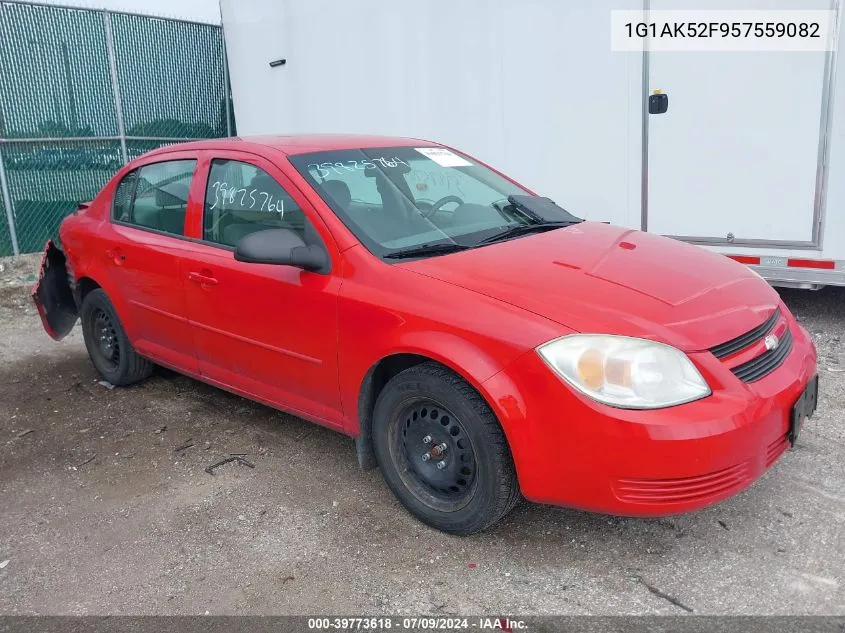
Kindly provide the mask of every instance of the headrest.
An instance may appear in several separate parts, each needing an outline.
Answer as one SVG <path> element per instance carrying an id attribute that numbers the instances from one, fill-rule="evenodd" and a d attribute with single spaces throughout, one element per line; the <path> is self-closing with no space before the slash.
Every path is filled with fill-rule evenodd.
<path id="1" fill-rule="evenodd" d="M 344 210 L 348 208 L 352 200 L 351 192 L 348 186 L 345 182 L 338 180 L 327 180 L 320 185 L 328 196 Z"/>
<path id="2" fill-rule="evenodd" d="M 378 168 L 374 169 L 367 169 L 363 172 L 366 177 L 380 179 L 386 178 L 385 173 L 386 170 L 404 175 L 410 173 L 412 170 L 410 166 L 400 163 L 398 163 L 391 167 L 384 165 L 377 165 Z"/>
<path id="3" fill-rule="evenodd" d="M 278 182 L 265 172 L 258 172 L 252 179 L 249 186 L 251 188 L 257 188 L 268 192 L 269 193 L 274 193 L 277 189 L 281 188 Z"/>

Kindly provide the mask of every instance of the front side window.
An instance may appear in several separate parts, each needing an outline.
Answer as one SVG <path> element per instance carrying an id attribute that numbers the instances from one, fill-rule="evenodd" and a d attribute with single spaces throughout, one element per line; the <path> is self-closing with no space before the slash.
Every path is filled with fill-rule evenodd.
<path id="1" fill-rule="evenodd" d="M 508 196 L 526 194 L 523 189 L 491 170 L 464 156 L 443 148 L 415 148 L 402 146 L 328 151 L 290 156 L 291 162 L 364 245 L 377 255 L 384 256 L 407 248 L 435 242 L 472 246 L 489 234 L 531 221 L 508 207 Z"/>
<path id="2" fill-rule="evenodd" d="M 124 223 L 177 235 L 183 235 L 188 198 L 193 174 L 196 164 L 196 160 L 176 160 L 145 165 L 125 176 L 116 189 L 113 208 L 113 218 Z"/>
<path id="3" fill-rule="evenodd" d="M 211 165 L 205 200 L 203 230 L 205 240 L 234 248 L 242 238 L 253 232 L 268 229 L 285 228 L 298 233 L 305 241 L 307 221 L 303 213 L 294 200 L 274 178 L 261 169 L 251 164 L 235 160 L 215 159 Z"/>

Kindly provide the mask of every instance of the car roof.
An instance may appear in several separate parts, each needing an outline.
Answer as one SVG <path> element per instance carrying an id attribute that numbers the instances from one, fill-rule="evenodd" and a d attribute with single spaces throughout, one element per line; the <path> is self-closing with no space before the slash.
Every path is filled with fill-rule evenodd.
<path id="1" fill-rule="evenodd" d="M 178 143 L 156 149 L 146 155 L 162 154 L 175 151 L 206 150 L 219 150 L 223 149 L 252 151 L 270 148 L 289 155 L 332 150 L 398 146 L 437 146 L 438 144 L 426 140 L 403 137 L 347 134 L 306 134 L 302 135 L 280 135 L 233 137 L 228 137 Z"/>

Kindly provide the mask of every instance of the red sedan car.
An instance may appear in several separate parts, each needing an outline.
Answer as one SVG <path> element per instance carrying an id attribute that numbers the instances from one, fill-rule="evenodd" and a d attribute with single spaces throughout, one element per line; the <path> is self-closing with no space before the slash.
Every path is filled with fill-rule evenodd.
<path id="1" fill-rule="evenodd" d="M 157 149 L 124 166 L 95 199 L 61 223 L 61 250 L 48 243 L 41 277 L 33 293 L 47 332 L 59 340 L 79 318 L 92 364 L 113 385 L 127 385 L 147 377 L 156 363 L 353 436 L 361 466 L 379 465 L 390 488 L 413 514 L 434 527 L 460 535 L 483 530 L 504 516 L 520 498 L 618 515 L 653 516 L 695 510 L 733 495 L 757 479 L 793 441 L 817 401 L 816 354 L 812 341 L 769 285 L 746 267 L 720 255 L 667 238 L 581 219 L 465 154 L 434 143 L 412 139 L 344 136 L 306 136 L 202 141 Z"/>

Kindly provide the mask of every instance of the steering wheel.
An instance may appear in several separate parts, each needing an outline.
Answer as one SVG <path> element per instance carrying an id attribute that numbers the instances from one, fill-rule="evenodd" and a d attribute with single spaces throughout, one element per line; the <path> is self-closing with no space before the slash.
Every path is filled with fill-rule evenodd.
<path id="1" fill-rule="evenodd" d="M 421 210 L 421 213 L 424 218 L 428 219 L 440 211 L 443 206 L 450 203 L 455 203 L 459 205 L 465 204 L 463 200 L 457 196 L 453 195 L 447 195 L 433 203 L 429 209 Z"/>

